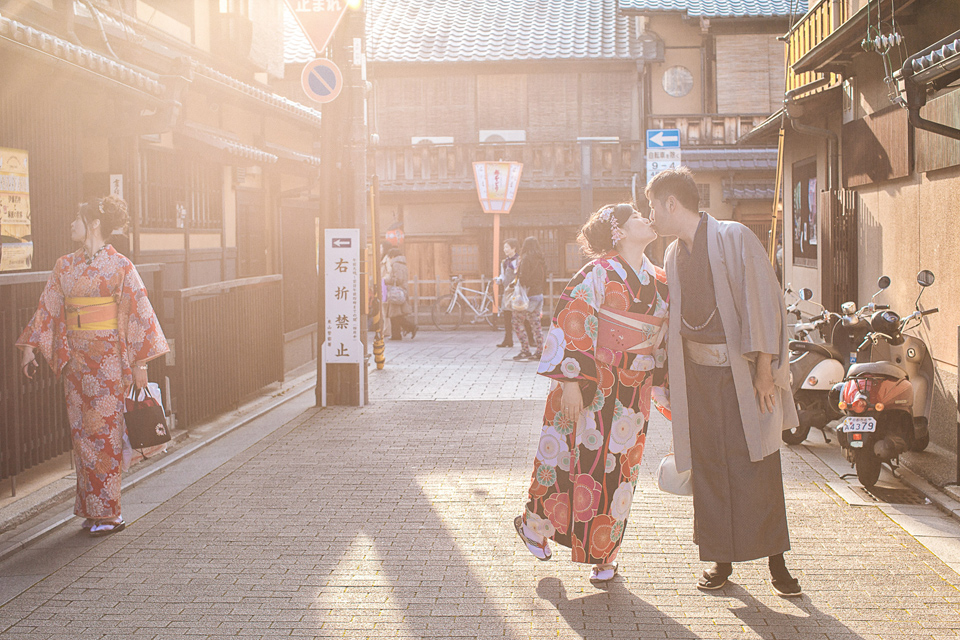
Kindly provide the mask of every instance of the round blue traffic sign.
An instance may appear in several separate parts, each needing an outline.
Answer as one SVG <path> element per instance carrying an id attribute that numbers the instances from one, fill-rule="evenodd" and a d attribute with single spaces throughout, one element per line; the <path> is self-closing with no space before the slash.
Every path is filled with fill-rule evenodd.
<path id="1" fill-rule="evenodd" d="M 309 99 L 321 103 L 328 103 L 335 99 L 342 90 L 343 82 L 342 74 L 336 64 L 328 59 L 317 59 L 310 62 L 304 67 L 301 78 L 302 88 Z"/>

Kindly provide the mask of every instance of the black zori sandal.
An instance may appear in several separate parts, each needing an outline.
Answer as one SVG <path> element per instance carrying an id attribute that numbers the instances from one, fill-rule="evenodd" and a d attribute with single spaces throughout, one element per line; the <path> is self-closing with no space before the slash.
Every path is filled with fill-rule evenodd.
<path id="1" fill-rule="evenodd" d="M 700 579 L 698 580 L 697 587 L 703 590 L 716 590 L 722 588 L 727 583 L 728 579 L 732 573 L 732 564 L 728 563 L 715 563 L 712 567 L 704 571 Z"/>

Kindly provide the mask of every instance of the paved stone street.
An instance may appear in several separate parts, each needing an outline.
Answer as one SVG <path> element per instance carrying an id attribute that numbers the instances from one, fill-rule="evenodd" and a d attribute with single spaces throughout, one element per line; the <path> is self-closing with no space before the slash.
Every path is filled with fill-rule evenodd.
<path id="1" fill-rule="evenodd" d="M 443 333 L 422 331 L 414 341 L 387 342 L 387 369 L 371 372 L 369 407 L 315 409 L 311 392 L 141 482 L 123 497 L 128 530 L 95 542 L 82 535 L 75 520 L 0 564 L 1 638 L 185 638 L 342 637 L 589 638 L 936 639 L 960 636 L 960 576 L 878 508 L 851 506 L 826 484 L 838 476 L 803 447 L 782 450 L 793 550 L 787 558 L 806 591 L 802 599 L 786 600 L 773 595 L 763 561 L 738 566 L 731 584 L 715 594 L 701 594 L 693 584 L 702 567 L 691 539 L 691 501 L 657 491 L 652 472 L 669 447 L 669 424 L 658 417 L 652 424 L 637 494 L 620 557 L 622 574 L 607 588 L 596 588 L 587 581 L 588 567 L 573 564 L 559 546 L 552 562 L 539 562 L 529 555 L 513 531 L 512 518 L 522 510 L 547 382 L 535 376 L 535 364 L 507 359 L 517 350 L 495 349 L 500 333 Z M 933 506 L 901 507 L 903 514 Z"/>

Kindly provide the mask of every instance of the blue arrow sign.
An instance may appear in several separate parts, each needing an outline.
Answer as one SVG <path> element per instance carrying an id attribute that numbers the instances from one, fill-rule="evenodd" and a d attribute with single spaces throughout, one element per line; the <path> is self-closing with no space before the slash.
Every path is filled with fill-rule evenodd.
<path id="1" fill-rule="evenodd" d="M 680 148 L 680 133 L 679 129 L 652 129 L 646 131 L 647 135 L 647 148 Z"/>

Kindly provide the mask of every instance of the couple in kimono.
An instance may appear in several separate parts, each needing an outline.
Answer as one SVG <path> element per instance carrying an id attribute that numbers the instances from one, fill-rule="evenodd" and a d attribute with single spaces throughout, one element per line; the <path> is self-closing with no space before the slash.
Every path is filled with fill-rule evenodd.
<path id="1" fill-rule="evenodd" d="M 604 207 L 590 216 L 578 239 L 590 261 L 570 282 L 558 302 L 538 372 L 554 380 L 547 402 L 526 507 L 513 525 L 531 554 L 544 561 L 551 557 L 550 540 L 571 549 L 572 561 L 592 565 L 590 581 L 599 584 L 613 579 L 618 570 L 617 559 L 638 478 L 652 402 L 671 421 L 677 471 L 690 471 L 694 506 L 694 538 L 702 561 L 711 563 L 696 583 L 704 591 L 722 588 L 733 573 L 733 563 L 767 557 L 774 591 L 783 596 L 801 595 L 800 586 L 786 568 L 783 554 L 790 549 L 779 453 L 781 431 L 799 423 L 789 387 L 785 310 L 776 278 L 759 239 L 742 224 L 717 220 L 699 210 L 699 193 L 691 172 L 685 168 L 658 173 L 645 188 L 652 212 L 646 220 L 628 204 Z M 667 249 L 664 270 L 653 265 L 643 251 L 658 235 L 678 237 Z"/>

